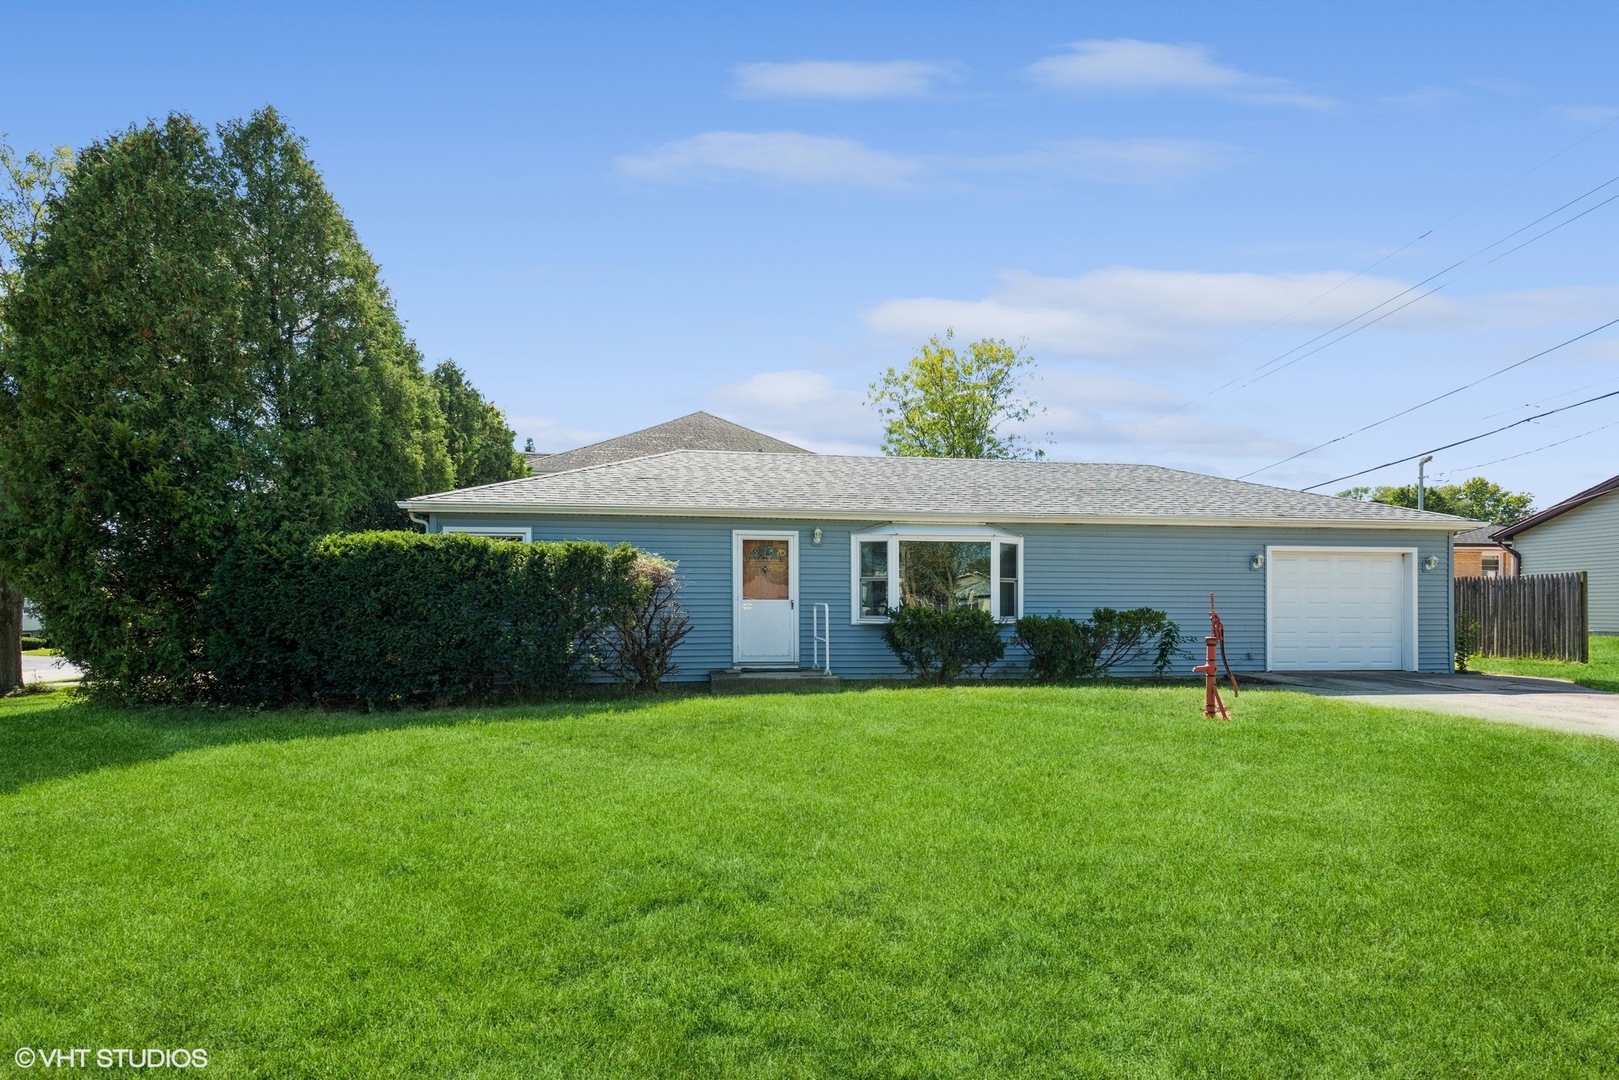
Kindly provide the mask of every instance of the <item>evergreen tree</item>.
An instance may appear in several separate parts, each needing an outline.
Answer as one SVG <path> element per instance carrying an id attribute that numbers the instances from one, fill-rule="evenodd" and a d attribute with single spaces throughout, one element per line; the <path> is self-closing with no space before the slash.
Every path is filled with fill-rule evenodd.
<path id="1" fill-rule="evenodd" d="M 44 233 L 20 258 L 20 274 L 0 308 L 6 331 L 0 373 L 8 424 L 0 425 L 0 542 L 9 546 L 60 647 L 88 670 L 90 684 L 130 700 L 187 700 L 206 691 L 207 594 L 215 567 L 232 544 L 296 540 L 335 529 L 404 523 L 393 500 L 450 486 L 442 417 L 419 359 L 370 260 L 294 136 L 271 110 L 222 128 L 217 142 L 186 116 L 130 129 L 82 151 L 64 191 L 50 201 Z"/>
<path id="2" fill-rule="evenodd" d="M 454 488 L 461 488 L 509 480 L 530 475 L 524 456 L 514 450 L 515 433 L 507 424 L 504 413 L 480 394 L 454 362 L 446 359 L 431 372 L 430 380 L 437 396 L 438 405 L 445 418 L 447 447 L 454 470 Z"/>

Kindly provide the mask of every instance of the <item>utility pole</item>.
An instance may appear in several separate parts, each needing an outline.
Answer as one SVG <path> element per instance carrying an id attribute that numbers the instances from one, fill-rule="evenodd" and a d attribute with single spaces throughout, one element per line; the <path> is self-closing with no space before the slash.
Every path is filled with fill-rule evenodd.
<path id="1" fill-rule="evenodd" d="M 1425 509 L 1425 465 L 1434 459 L 1434 455 L 1429 454 L 1419 461 L 1419 472 L 1417 488 L 1417 507 L 1419 511 Z"/>

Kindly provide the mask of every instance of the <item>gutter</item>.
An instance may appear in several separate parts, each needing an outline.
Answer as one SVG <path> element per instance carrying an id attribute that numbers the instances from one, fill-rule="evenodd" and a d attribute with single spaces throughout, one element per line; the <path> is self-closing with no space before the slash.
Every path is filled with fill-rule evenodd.
<path id="1" fill-rule="evenodd" d="M 779 509 L 561 505 L 520 506 L 441 500 L 401 500 L 397 505 L 408 511 L 497 515 L 615 517 L 659 517 L 788 520 L 820 519 L 842 521 L 955 525 L 985 523 L 1115 525 L 1322 528 L 1461 532 L 1487 523 L 1435 515 L 1433 521 L 1344 519 L 1305 519 L 1278 517 L 1247 517 L 1045 514 L 1041 515 L 909 513 L 889 511 L 880 512 L 833 508 Z"/>

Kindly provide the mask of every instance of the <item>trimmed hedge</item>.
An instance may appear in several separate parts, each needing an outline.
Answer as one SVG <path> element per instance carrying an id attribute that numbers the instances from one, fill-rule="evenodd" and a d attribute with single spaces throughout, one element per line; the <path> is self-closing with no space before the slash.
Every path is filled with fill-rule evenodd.
<path id="1" fill-rule="evenodd" d="M 631 547 L 582 542 L 527 544 L 463 534 L 371 532 L 328 536 L 305 548 L 279 552 L 262 549 L 232 551 L 218 564 L 209 598 L 211 611 L 208 656 L 215 699 L 234 704 L 383 707 L 484 697 L 496 691 L 516 695 L 555 693 L 579 683 L 592 667 L 587 643 L 634 606 L 638 589 L 630 574 L 638 553 Z"/>
<path id="2" fill-rule="evenodd" d="M 888 609 L 889 622 L 882 629 L 884 640 L 908 672 L 923 680 L 944 684 L 952 682 L 965 671 L 975 669 L 981 678 L 990 667 L 1004 657 L 1005 645 L 1000 636 L 1000 629 L 988 612 L 975 608 L 939 610 L 919 604 Z"/>

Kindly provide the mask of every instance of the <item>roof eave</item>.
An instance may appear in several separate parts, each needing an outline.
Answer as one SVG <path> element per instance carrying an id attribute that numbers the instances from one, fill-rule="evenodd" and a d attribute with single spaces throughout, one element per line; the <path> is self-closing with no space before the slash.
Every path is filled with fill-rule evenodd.
<path id="1" fill-rule="evenodd" d="M 405 510 L 419 512 L 524 515 L 614 516 L 797 520 L 816 518 L 836 520 L 928 524 L 964 524 L 991 521 L 1027 524 L 1154 525 L 1176 526 L 1338 528 L 1373 530 L 1392 529 L 1455 533 L 1484 523 L 1436 516 L 1434 520 L 1373 520 L 1353 518 L 1308 518 L 1275 516 L 1038 514 L 979 513 L 975 514 L 827 508 L 776 509 L 770 508 L 713 508 L 546 504 L 526 506 L 428 498 L 403 500 L 396 505 Z"/>

